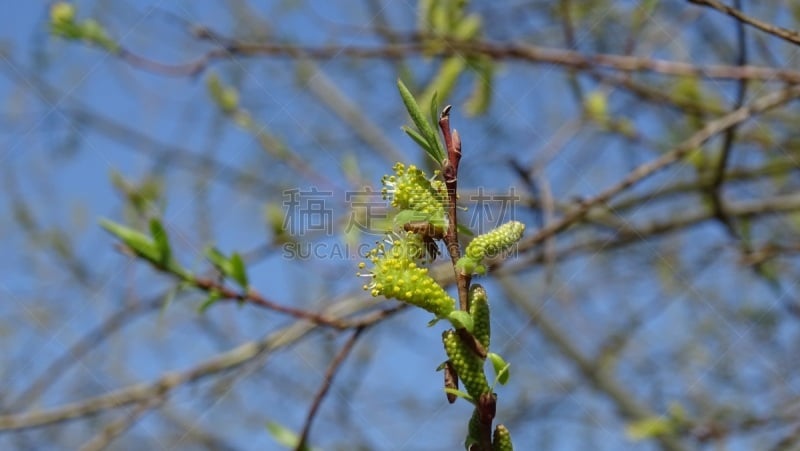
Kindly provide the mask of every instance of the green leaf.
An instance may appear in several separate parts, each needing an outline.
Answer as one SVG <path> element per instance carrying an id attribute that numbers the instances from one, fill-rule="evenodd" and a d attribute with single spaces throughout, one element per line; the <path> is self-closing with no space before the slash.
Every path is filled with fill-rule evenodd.
<path id="1" fill-rule="evenodd" d="M 154 244 L 159 254 L 159 263 L 163 266 L 167 266 L 171 259 L 171 249 L 166 231 L 161 223 L 156 217 L 150 220 L 150 229 Z"/>
<path id="2" fill-rule="evenodd" d="M 474 232 L 467 226 L 462 224 L 457 224 L 457 229 L 458 233 L 468 236 L 474 236 Z"/>
<path id="3" fill-rule="evenodd" d="M 178 293 L 184 289 L 185 282 L 181 282 L 170 288 L 165 295 L 163 302 L 160 308 L 160 314 L 164 315 L 163 314 L 169 306 L 174 300 Z"/>
<path id="4" fill-rule="evenodd" d="M 494 74 L 493 63 L 489 60 L 479 62 L 473 70 L 475 73 L 475 79 L 473 89 L 465 104 L 465 109 L 470 116 L 474 116 L 485 113 L 491 105 Z"/>
<path id="5" fill-rule="evenodd" d="M 669 417 L 651 417 L 635 421 L 628 424 L 626 428 L 626 434 L 631 440 L 638 441 L 660 436 L 671 435 L 674 431 L 673 423 Z"/>
<path id="6" fill-rule="evenodd" d="M 279 444 L 289 449 L 295 449 L 300 441 L 300 436 L 286 427 L 275 422 L 269 421 L 266 425 L 267 430 L 271 437 Z M 301 449 L 304 451 L 312 451 L 311 447 L 305 446 Z"/>
<path id="7" fill-rule="evenodd" d="M 480 33 L 482 24 L 481 16 L 474 13 L 459 20 L 455 27 L 454 34 L 455 38 L 459 40 L 468 40 L 476 37 Z"/>
<path id="8" fill-rule="evenodd" d="M 249 287 L 248 277 L 246 272 L 246 268 L 242 258 L 236 251 L 231 256 L 229 260 L 231 269 L 231 278 L 237 282 L 244 290 L 247 290 Z"/>
<path id="9" fill-rule="evenodd" d="M 499 355 L 490 351 L 487 355 L 488 359 L 491 361 L 496 377 L 496 381 L 500 383 L 501 385 L 505 385 L 508 381 L 510 376 L 509 368 L 510 364 L 505 362 L 505 360 Z"/>
<path id="10" fill-rule="evenodd" d="M 438 139 L 433 127 L 426 119 L 419 106 L 411 93 L 399 78 L 397 82 L 399 92 L 408 113 L 420 134 L 428 145 L 425 149 L 432 158 L 440 165 L 445 159 L 444 151 L 438 142 Z"/>
<path id="11" fill-rule="evenodd" d="M 438 92 L 434 91 L 432 95 L 429 107 L 429 118 L 431 124 L 438 125 L 440 117 L 439 108 L 438 96 Z"/>
<path id="12" fill-rule="evenodd" d="M 465 311 L 461 310 L 454 310 L 448 314 L 448 319 L 453 325 L 457 329 L 461 328 L 466 329 L 468 332 L 472 333 L 474 327 L 474 323 L 473 319 L 469 313 Z"/>
<path id="13" fill-rule="evenodd" d="M 156 245 L 150 237 L 136 230 L 106 219 L 101 219 L 100 224 L 104 229 L 119 239 L 132 251 L 137 255 L 142 257 L 152 262 L 159 262 L 160 253 Z"/>
<path id="14" fill-rule="evenodd" d="M 474 400 L 469 394 L 464 392 L 457 389 L 449 388 L 444 388 L 444 390 L 447 394 L 451 394 L 464 399 L 474 404 Z"/>
<path id="15" fill-rule="evenodd" d="M 415 130 L 406 126 L 400 128 L 419 145 L 431 158 L 435 158 L 435 150 L 433 150 L 428 142 Z"/>
<path id="16" fill-rule="evenodd" d="M 198 313 L 203 314 L 209 308 L 222 298 L 221 294 L 216 290 L 212 290 L 208 292 L 208 296 L 204 301 L 198 308 Z"/>
<path id="17" fill-rule="evenodd" d="M 231 275 L 233 272 L 232 266 L 228 258 L 223 254 L 219 250 L 212 246 L 206 247 L 204 252 L 205 256 L 209 261 L 213 265 L 226 277 L 232 277 Z"/>

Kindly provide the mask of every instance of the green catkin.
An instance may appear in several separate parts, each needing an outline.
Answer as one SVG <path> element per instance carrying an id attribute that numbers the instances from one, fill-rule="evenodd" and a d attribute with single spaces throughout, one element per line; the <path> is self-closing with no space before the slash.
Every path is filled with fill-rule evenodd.
<path id="1" fill-rule="evenodd" d="M 386 243 L 392 245 L 388 249 L 385 243 L 380 243 L 369 253 L 368 258 L 373 265 L 370 272 L 360 274 L 372 279 L 371 283 L 366 284 L 362 287 L 376 297 L 380 295 L 423 308 L 441 318 L 447 317 L 450 312 L 454 310 L 455 301 L 428 273 L 428 268 L 418 266 L 416 262 L 424 251 L 420 238 L 411 232 L 403 235 L 399 235 Z M 361 270 L 366 269 L 366 264 L 362 262 L 358 265 Z"/>
<path id="2" fill-rule="evenodd" d="M 480 435 L 480 430 L 481 426 L 479 413 L 477 407 L 473 412 L 468 424 L 468 434 L 465 441 L 465 447 L 468 451 L 471 445 L 478 442 L 478 438 Z"/>
<path id="3" fill-rule="evenodd" d="M 512 445 L 510 434 L 507 428 L 503 424 L 498 424 L 495 428 L 494 432 L 493 443 L 493 451 L 513 451 L 513 443 Z"/>
<path id="4" fill-rule="evenodd" d="M 423 171 L 412 165 L 406 166 L 399 162 L 393 166 L 395 174 L 382 177 L 382 194 L 385 199 L 391 198 L 391 206 L 401 210 L 413 210 L 427 214 L 431 218 L 439 220 L 444 218 L 444 206 L 448 198 L 446 188 L 441 180 L 429 180 Z"/>
<path id="5" fill-rule="evenodd" d="M 490 388 L 486 379 L 483 369 L 483 360 L 477 355 L 467 346 L 463 342 L 454 330 L 450 329 L 443 332 L 442 337 L 443 343 L 447 354 L 469 395 L 475 400 L 479 399 L 482 394 L 490 392 Z"/>
<path id="6" fill-rule="evenodd" d="M 497 256 L 509 249 L 519 241 L 525 228 L 524 224 L 518 221 L 511 221 L 499 227 L 498 227 L 487 233 L 478 236 L 473 239 L 467 247 L 465 255 L 478 265 L 484 258 Z"/>
<path id="7" fill-rule="evenodd" d="M 474 284 L 470 289 L 469 295 L 470 309 L 470 315 L 472 316 L 474 325 L 472 333 L 487 352 L 489 350 L 490 340 L 490 313 L 487 295 L 485 290 L 480 284 Z"/>

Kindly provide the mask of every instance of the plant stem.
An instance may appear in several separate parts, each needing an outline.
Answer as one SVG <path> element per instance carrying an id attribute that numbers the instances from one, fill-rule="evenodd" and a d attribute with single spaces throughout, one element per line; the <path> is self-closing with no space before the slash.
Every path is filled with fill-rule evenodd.
<path id="1" fill-rule="evenodd" d="M 461 256 L 458 238 L 457 217 L 457 189 L 458 167 L 461 156 L 461 142 L 457 132 L 450 129 L 449 114 L 452 106 L 448 105 L 443 110 L 440 117 L 439 124 L 444 140 L 448 158 L 443 164 L 445 185 L 448 193 L 448 225 L 444 240 L 452 261 L 458 290 L 460 310 L 468 311 L 468 294 L 471 276 L 463 273 L 456 268 L 456 264 Z"/>
<path id="2" fill-rule="evenodd" d="M 457 211 L 457 191 L 458 169 L 461 156 L 461 141 L 457 131 L 450 128 L 449 114 L 451 109 L 450 104 L 443 109 L 440 116 L 439 123 L 447 152 L 447 160 L 443 162 L 443 173 L 448 195 L 448 220 L 447 229 L 444 240 L 451 258 L 458 292 L 460 309 L 469 312 L 469 299 L 468 295 L 472 276 L 464 273 L 457 268 L 457 263 L 461 256 L 458 234 Z M 481 417 L 478 442 L 471 447 L 470 451 L 492 451 L 491 427 L 496 407 L 496 397 L 491 393 L 487 393 L 475 404 Z M 486 350 L 473 335 L 463 328 L 456 329 L 460 339 L 482 358 L 486 358 Z"/>

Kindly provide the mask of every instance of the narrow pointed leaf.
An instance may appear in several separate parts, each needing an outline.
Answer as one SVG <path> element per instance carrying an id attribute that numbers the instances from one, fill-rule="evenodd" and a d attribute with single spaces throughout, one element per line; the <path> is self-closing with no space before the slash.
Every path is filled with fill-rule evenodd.
<path id="1" fill-rule="evenodd" d="M 424 138 L 418 132 L 411 128 L 403 125 L 402 130 L 418 144 L 432 159 L 437 160 L 437 153 Z M 439 160 L 438 163 L 442 163 Z"/>
<path id="2" fill-rule="evenodd" d="M 204 252 L 205 256 L 212 264 L 216 268 L 226 277 L 231 277 L 232 272 L 231 264 L 228 258 L 223 254 L 216 248 L 212 246 L 207 246 Z"/>
<path id="3" fill-rule="evenodd" d="M 246 272 L 246 268 L 242 258 L 236 251 L 231 256 L 229 260 L 231 269 L 231 275 L 232 279 L 236 281 L 243 289 L 247 290 L 249 286 L 248 277 Z"/>
<path id="4" fill-rule="evenodd" d="M 432 126 L 425 117 L 415 99 L 411 93 L 399 78 L 397 82 L 399 92 L 406 108 L 419 133 L 428 145 L 426 149 L 431 157 L 438 163 L 444 162 L 445 157 L 444 150 L 438 144 L 436 132 Z"/>
<path id="5" fill-rule="evenodd" d="M 474 236 L 474 232 L 467 226 L 462 224 L 457 224 L 457 229 L 458 233 L 463 235 L 470 236 Z"/>
<path id="6" fill-rule="evenodd" d="M 159 252 L 155 244 L 150 237 L 136 230 L 106 219 L 101 219 L 100 226 L 119 239 L 132 251 L 136 254 L 150 261 L 155 262 L 159 262 Z"/>
<path id="7" fill-rule="evenodd" d="M 160 263 L 163 267 L 167 265 L 171 258 L 171 249 L 166 231 L 161 223 L 156 217 L 150 220 L 150 229 L 154 244 L 159 255 L 158 263 Z"/>
<path id="8" fill-rule="evenodd" d="M 269 421 L 266 426 L 268 432 L 273 439 L 279 444 L 289 449 L 295 449 L 299 442 L 300 438 L 298 434 L 284 426 L 272 421 Z M 312 447 L 304 446 L 301 451 L 312 451 Z"/>
<path id="9" fill-rule="evenodd" d="M 474 400 L 469 394 L 459 390 L 450 388 L 445 388 L 444 391 L 448 394 L 456 396 L 464 399 L 474 404 Z"/>
<path id="10" fill-rule="evenodd" d="M 203 314 L 209 308 L 222 298 L 219 292 L 215 290 L 210 290 L 207 297 L 204 301 L 198 308 L 198 313 Z"/>
<path id="11" fill-rule="evenodd" d="M 439 111 L 438 92 L 434 91 L 432 95 L 430 104 L 429 115 L 430 124 L 434 124 L 434 125 L 438 124 L 439 120 Z"/>

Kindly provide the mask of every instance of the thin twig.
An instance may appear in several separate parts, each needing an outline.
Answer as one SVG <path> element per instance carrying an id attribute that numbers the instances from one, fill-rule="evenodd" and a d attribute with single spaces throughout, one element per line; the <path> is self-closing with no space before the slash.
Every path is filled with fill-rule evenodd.
<path id="1" fill-rule="evenodd" d="M 307 415 L 298 444 L 295 449 L 297 451 L 303 451 L 306 447 L 313 422 L 317 412 L 323 400 L 327 394 L 331 386 L 336 373 L 360 336 L 363 331 L 365 330 L 366 326 L 361 326 L 354 330 L 352 334 L 336 356 L 334 357 L 325 373 L 323 382 L 312 403 Z"/>
<path id="2" fill-rule="evenodd" d="M 711 184 L 709 188 L 711 202 L 715 215 L 725 228 L 733 240 L 739 240 L 739 235 L 731 219 L 726 213 L 722 193 L 722 187 L 728 163 L 738 127 L 732 126 L 725 131 L 720 150 L 720 154 Z M 742 22 L 738 21 L 736 25 L 738 54 L 737 65 L 742 66 L 746 65 L 747 61 L 746 31 Z M 747 80 L 741 79 L 738 83 L 736 98 L 732 109 L 738 109 L 744 104 L 747 88 Z M 745 248 L 745 253 L 749 252 L 747 243 L 742 243 Z M 737 7 L 741 8 L 741 0 L 736 0 Z"/>
<path id="3" fill-rule="evenodd" d="M 259 340 L 246 342 L 228 351 L 219 354 L 187 370 L 178 372 L 167 372 L 153 382 L 133 384 L 102 395 L 84 399 L 77 402 L 53 408 L 0 416 L 0 432 L 4 431 L 29 429 L 72 420 L 97 414 L 103 411 L 141 402 L 167 393 L 180 386 L 195 382 L 211 375 L 231 370 L 248 363 L 259 357 L 295 343 L 313 331 L 318 330 L 318 324 L 303 320 L 271 333 Z M 364 310 L 366 302 L 361 298 L 347 298 L 333 305 L 326 310 L 326 314 L 333 318 L 344 318 Z M 365 314 L 352 320 L 352 327 L 362 327 L 373 324 L 403 309 L 399 307 Z"/>
<path id="4" fill-rule="evenodd" d="M 625 72 L 648 72 L 671 76 L 686 76 L 732 80 L 747 79 L 800 84 L 800 71 L 759 66 L 747 66 L 713 65 L 699 66 L 690 63 L 642 57 L 613 54 L 586 54 L 576 51 L 535 46 L 517 43 L 505 43 L 475 40 L 463 41 L 438 37 L 437 57 L 444 58 L 459 55 L 464 57 L 483 56 L 500 61 L 522 61 L 530 63 L 555 65 L 578 70 L 594 70 L 604 68 Z M 223 48 L 213 49 L 189 63 L 165 64 L 147 60 L 138 56 L 133 59 L 128 51 L 118 55 L 132 66 L 163 75 L 179 77 L 195 76 L 204 71 L 213 62 L 234 58 L 271 57 L 298 59 L 325 60 L 342 57 L 361 59 L 404 59 L 412 55 L 426 54 L 430 52 L 430 45 L 427 37 L 411 36 L 407 41 L 379 46 L 352 46 L 342 45 L 316 46 L 303 46 L 294 44 L 233 42 Z"/>
<path id="5" fill-rule="evenodd" d="M 458 233 L 457 212 L 457 192 L 459 164 L 462 156 L 462 145 L 459 135 L 456 130 L 451 130 L 449 115 L 452 106 L 448 105 L 443 110 L 438 124 L 442 133 L 448 158 L 444 162 L 443 173 L 448 196 L 448 227 L 444 239 L 450 255 L 455 279 L 458 291 L 460 310 L 469 311 L 468 293 L 470 288 L 471 274 L 465 273 L 458 268 L 457 263 L 461 256 Z M 476 406 L 481 418 L 488 418 L 487 422 L 479 422 L 478 443 L 473 447 L 480 451 L 491 451 L 491 420 L 494 416 L 496 401 L 492 393 L 491 397 L 492 403 L 484 403 L 478 402 Z M 461 340 L 479 356 L 485 360 L 487 351 L 479 341 L 468 331 L 464 328 L 457 328 L 456 332 Z M 488 410 L 492 411 L 490 416 Z"/>
<path id="6" fill-rule="evenodd" d="M 157 396 L 143 401 L 133 408 L 128 414 L 109 424 L 96 434 L 92 439 L 81 446 L 80 451 L 99 451 L 107 448 L 110 443 L 131 427 L 143 416 L 153 409 L 162 404 L 165 400 L 165 396 Z"/>
<path id="7" fill-rule="evenodd" d="M 137 316 L 156 310 L 164 304 L 164 295 L 160 295 L 146 302 L 140 302 L 134 303 L 120 310 L 108 318 L 101 324 L 70 347 L 66 352 L 56 359 L 18 396 L 10 404 L 9 410 L 17 410 L 29 405 L 40 397 L 47 388 L 54 386 L 58 378 L 66 374 L 69 367 L 77 363 L 94 347 L 104 342 L 106 338 L 124 326 L 131 323 Z"/>
<path id="8" fill-rule="evenodd" d="M 598 390 L 607 395 L 614 403 L 623 416 L 630 419 L 643 419 L 652 417 L 652 413 L 646 408 L 638 403 L 611 375 L 591 359 L 585 356 L 569 336 L 553 324 L 545 315 L 542 309 L 535 307 L 519 286 L 507 276 L 501 276 L 497 279 L 508 299 L 525 312 L 541 333 L 560 350 L 562 354 L 574 364 L 585 378 Z M 684 449 L 679 440 L 674 435 L 659 435 L 655 437 L 665 449 L 675 451 Z"/>
<path id="9" fill-rule="evenodd" d="M 627 190 L 641 181 L 679 161 L 693 151 L 699 151 L 700 147 L 709 139 L 733 126 L 743 122 L 757 115 L 786 103 L 800 96 L 800 87 L 795 86 L 765 95 L 742 107 L 718 119 L 711 121 L 676 147 L 665 153 L 661 157 L 638 166 L 620 181 L 607 189 L 594 196 L 580 201 L 577 207 L 532 236 L 524 239 L 520 242 L 518 248 L 524 250 L 543 242 L 549 237 L 562 231 L 584 218 L 592 208 L 605 204 L 619 194 Z"/>
<path id="10" fill-rule="evenodd" d="M 557 262 L 589 253 L 595 253 L 601 250 L 608 251 L 656 237 L 678 232 L 697 225 L 714 218 L 713 210 L 707 208 L 684 213 L 663 221 L 654 221 L 644 224 L 632 224 L 628 221 L 623 221 L 624 226 L 616 229 L 614 237 L 610 239 L 606 234 L 590 237 L 557 250 L 551 257 Z M 792 213 L 800 211 L 800 195 L 796 194 L 774 196 L 770 198 L 746 201 L 732 202 L 727 206 L 727 213 L 734 218 L 753 218 Z M 535 253 L 529 253 L 503 268 L 503 273 L 514 273 L 535 264 L 545 262 L 545 253 L 541 251 Z M 778 251 L 793 252 L 800 252 L 800 245 L 796 248 L 777 247 L 774 243 L 764 250 L 744 257 L 741 264 L 754 264 L 764 259 L 774 257 Z M 494 265 L 489 269 L 495 269 Z"/>
<path id="11" fill-rule="evenodd" d="M 216 293 L 220 296 L 220 300 L 242 302 L 261 307 L 291 316 L 299 319 L 303 319 L 321 325 L 338 329 L 349 329 L 351 326 L 347 321 L 327 316 L 321 313 L 311 311 L 288 306 L 280 304 L 265 297 L 255 290 L 250 289 L 245 292 L 239 292 L 225 285 L 221 282 L 210 278 L 195 277 L 190 280 L 190 283 L 203 291 Z"/>
<path id="12" fill-rule="evenodd" d="M 741 10 L 726 5 L 716 0 L 687 0 L 691 3 L 700 5 L 710 7 L 726 14 L 736 19 L 740 22 L 748 25 L 792 43 L 800 45 L 800 33 L 756 19 L 745 14 Z"/>
<path id="13" fill-rule="evenodd" d="M 444 177 L 448 195 L 448 228 L 444 240 L 449 253 L 457 283 L 460 310 L 468 311 L 468 295 L 470 280 L 470 276 L 462 273 L 456 265 L 461 256 L 458 238 L 457 211 L 457 195 L 458 171 L 461 154 L 461 142 L 457 133 L 450 129 L 449 114 L 452 106 L 448 105 L 443 110 L 440 117 L 439 124 L 443 137 L 447 154 L 447 159 L 444 163 Z"/>

